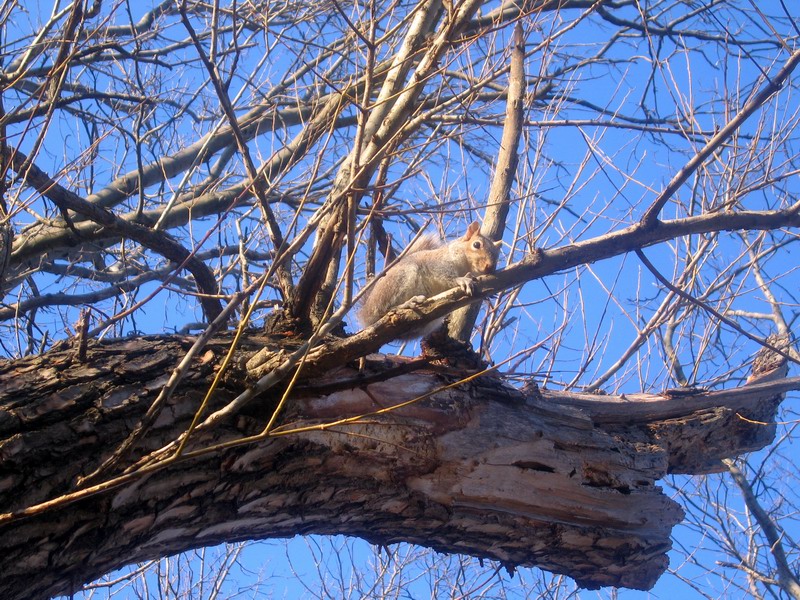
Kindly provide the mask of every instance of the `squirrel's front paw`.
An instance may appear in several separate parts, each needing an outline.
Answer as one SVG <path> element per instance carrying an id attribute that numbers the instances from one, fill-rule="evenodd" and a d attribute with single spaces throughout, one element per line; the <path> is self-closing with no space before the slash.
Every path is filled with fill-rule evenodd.
<path id="1" fill-rule="evenodd" d="M 471 296 L 475 294 L 477 289 L 477 284 L 475 276 L 472 273 L 468 272 L 465 276 L 456 278 L 456 283 L 461 290 L 465 293 Z"/>

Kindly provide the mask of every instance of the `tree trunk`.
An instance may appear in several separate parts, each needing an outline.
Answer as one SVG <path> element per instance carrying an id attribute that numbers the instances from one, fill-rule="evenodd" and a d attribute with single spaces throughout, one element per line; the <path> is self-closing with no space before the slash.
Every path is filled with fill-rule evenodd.
<path id="1" fill-rule="evenodd" d="M 774 436 L 774 414 L 784 391 L 798 387 L 797 377 L 718 392 L 676 390 L 662 395 L 613 396 L 563 393 L 529 387 L 526 394 L 489 375 L 453 387 L 459 376 L 416 360 L 372 354 L 362 371 L 349 364 L 300 377 L 279 426 L 269 438 L 180 460 L 89 494 L 74 494 L 78 478 L 92 472 L 123 442 L 147 410 L 194 339 L 172 336 L 93 343 L 83 350 L 63 345 L 45 354 L 0 364 L 0 512 L 0 596 L 4 598 L 42 598 L 77 590 L 81 584 L 128 563 L 156 558 L 203 545 L 313 533 L 354 535 L 380 545 L 406 541 L 445 551 L 501 560 L 508 566 L 535 566 L 568 575 L 587 588 L 609 585 L 649 589 L 666 567 L 672 527 L 682 519 L 682 509 L 655 484 L 668 472 L 701 473 L 719 469 L 721 459 L 767 445 Z M 172 442 L 187 428 L 230 341 L 219 338 L 193 364 L 180 387 L 120 468 Z M 262 432 L 283 391 L 274 389 L 254 400 L 235 416 L 191 436 L 186 452 Z M 223 379 L 209 410 L 219 408 L 249 385 L 244 367 L 235 366 Z M 270 340 L 250 335 L 233 363 L 239 366 Z M 422 395 L 418 401 L 393 410 L 384 410 Z M 361 414 L 363 418 L 331 424 Z"/>

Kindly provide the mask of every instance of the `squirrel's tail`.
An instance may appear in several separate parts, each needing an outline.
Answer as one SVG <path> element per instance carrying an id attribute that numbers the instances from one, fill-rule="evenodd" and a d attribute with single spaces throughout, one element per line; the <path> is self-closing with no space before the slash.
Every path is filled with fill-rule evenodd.
<path id="1" fill-rule="evenodd" d="M 445 245 L 442 239 L 435 234 L 424 234 L 417 239 L 410 247 L 406 255 L 421 251 L 432 250 L 440 248 Z"/>

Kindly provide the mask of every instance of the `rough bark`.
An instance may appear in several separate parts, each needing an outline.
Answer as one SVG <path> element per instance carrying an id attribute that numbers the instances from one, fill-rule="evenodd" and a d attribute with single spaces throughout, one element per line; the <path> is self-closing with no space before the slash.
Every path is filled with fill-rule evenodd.
<path id="1" fill-rule="evenodd" d="M 449 388 L 459 376 L 410 359 L 372 355 L 362 371 L 351 365 L 310 372 L 298 381 L 276 435 L 256 443 L 234 446 L 178 462 L 102 491 L 67 502 L 51 501 L 74 491 L 77 478 L 91 472 L 118 447 L 141 418 L 193 339 L 170 336 L 94 343 L 83 349 L 63 345 L 45 354 L 0 364 L 0 597 L 39 598 L 72 592 L 85 582 L 126 564 L 220 542 L 314 533 L 355 535 L 381 545 L 407 541 L 438 549 L 500 560 L 509 566 L 535 566 L 569 575 L 586 588 L 609 585 L 648 589 L 666 568 L 671 528 L 682 519 L 682 508 L 662 492 L 656 482 L 669 472 L 701 473 L 720 469 L 720 460 L 769 443 L 775 432 L 771 423 L 784 391 L 799 387 L 796 378 L 713 392 L 679 390 L 662 395 L 610 396 L 511 388 L 498 377 L 486 376 Z M 185 380 L 121 469 L 177 438 L 190 421 L 230 340 L 218 339 L 194 362 Z M 191 438 L 187 451 L 261 432 L 282 390 L 273 390 L 247 405 L 237 416 Z M 249 335 L 213 400 L 213 411 L 247 387 L 247 375 L 241 365 L 269 340 Z M 322 428 L 313 426 L 360 415 L 364 418 Z M 376 412 L 420 396 L 426 398 L 395 410 Z"/>

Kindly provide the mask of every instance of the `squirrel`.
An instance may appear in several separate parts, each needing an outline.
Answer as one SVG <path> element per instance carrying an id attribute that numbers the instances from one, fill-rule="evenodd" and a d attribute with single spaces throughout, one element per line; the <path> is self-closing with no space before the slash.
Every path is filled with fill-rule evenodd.
<path id="1" fill-rule="evenodd" d="M 480 223 L 472 222 L 464 235 L 446 244 L 436 236 L 428 235 L 419 238 L 409 249 L 405 255 L 385 272 L 368 293 L 358 312 L 358 319 L 364 327 L 372 325 L 391 310 L 405 304 L 416 304 L 427 298 L 458 286 L 471 296 L 474 292 L 474 276 L 494 272 L 497 263 L 501 242 L 495 242 L 479 233 Z M 413 339 L 426 336 L 440 327 L 444 321 L 444 316 L 399 336 L 399 339 Z"/>

